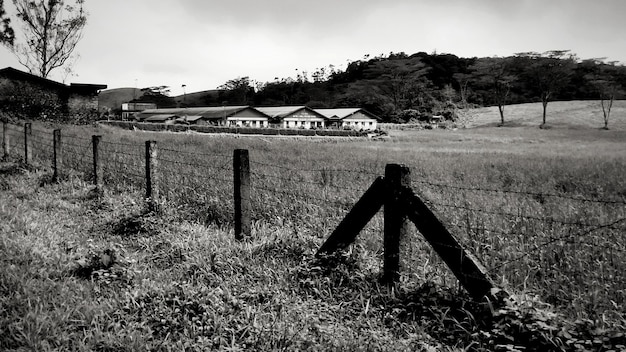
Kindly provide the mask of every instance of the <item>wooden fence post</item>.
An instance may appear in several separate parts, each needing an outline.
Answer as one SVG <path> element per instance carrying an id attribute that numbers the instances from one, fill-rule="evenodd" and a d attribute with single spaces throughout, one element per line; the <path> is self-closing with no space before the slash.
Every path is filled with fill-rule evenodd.
<path id="1" fill-rule="evenodd" d="M 103 171 L 102 165 L 100 161 L 100 153 L 99 146 L 102 136 L 98 135 L 92 135 L 93 157 L 93 175 L 94 179 L 93 181 L 97 191 L 101 190 L 102 180 L 102 175 Z"/>
<path id="2" fill-rule="evenodd" d="M 9 158 L 10 152 L 10 146 L 9 133 L 8 128 L 9 130 L 9 126 L 8 122 L 4 121 L 3 122 L 3 159 L 6 160 Z"/>
<path id="3" fill-rule="evenodd" d="M 383 281 L 390 283 L 397 282 L 400 277 L 400 251 L 402 244 L 409 232 L 409 224 L 405 210 L 401 205 L 400 198 L 404 187 L 410 187 L 410 171 L 408 167 L 404 165 L 394 164 L 387 164 L 385 171 L 385 178 L 387 189 L 384 205 L 384 250 Z"/>
<path id="4" fill-rule="evenodd" d="M 53 182 L 58 182 L 60 175 L 60 171 L 62 160 L 62 147 L 61 130 L 56 128 L 53 132 L 53 176 L 52 178 Z"/>
<path id="5" fill-rule="evenodd" d="M 32 136 L 32 124 L 30 123 L 25 123 L 24 128 L 24 163 L 27 164 L 27 165 L 31 163 L 32 159 L 32 150 L 31 146 L 32 142 L 30 136 Z"/>
<path id="6" fill-rule="evenodd" d="M 146 199 L 149 212 L 150 211 L 156 211 L 158 208 L 159 188 L 158 179 L 158 156 L 157 141 L 145 141 L 145 151 L 146 191 Z"/>
<path id="7" fill-rule="evenodd" d="M 235 239 L 240 240 L 251 235 L 251 217 L 250 190 L 251 182 L 250 175 L 249 154 L 248 150 L 242 149 L 236 149 L 234 152 L 233 166 L 234 176 L 234 195 Z"/>

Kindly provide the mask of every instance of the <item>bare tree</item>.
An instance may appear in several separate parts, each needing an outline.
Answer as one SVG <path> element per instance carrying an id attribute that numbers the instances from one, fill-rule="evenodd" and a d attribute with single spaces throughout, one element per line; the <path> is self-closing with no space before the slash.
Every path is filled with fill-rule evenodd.
<path id="1" fill-rule="evenodd" d="M 469 82 L 471 79 L 471 74 L 463 73 L 453 73 L 453 77 L 458 83 L 459 87 L 459 91 L 461 102 L 462 108 L 467 108 L 468 104 L 467 100 L 469 96 Z"/>
<path id="2" fill-rule="evenodd" d="M 611 111 L 614 100 L 624 95 L 625 94 L 624 89 L 617 81 L 616 77 L 618 72 L 617 62 L 612 61 L 606 63 L 601 59 L 593 59 L 589 61 L 593 63 L 594 71 L 585 76 L 585 77 L 595 89 L 600 99 L 601 108 L 603 113 L 604 129 L 608 129 L 608 125 Z"/>
<path id="3" fill-rule="evenodd" d="M 17 16 L 23 24 L 23 43 L 16 43 L 10 47 L 22 65 L 26 67 L 30 72 L 45 78 L 55 69 L 65 65 L 82 37 L 82 33 L 87 20 L 87 14 L 83 8 L 84 0 L 74 0 L 74 5 L 66 4 L 64 0 L 13 0 L 17 12 Z"/>

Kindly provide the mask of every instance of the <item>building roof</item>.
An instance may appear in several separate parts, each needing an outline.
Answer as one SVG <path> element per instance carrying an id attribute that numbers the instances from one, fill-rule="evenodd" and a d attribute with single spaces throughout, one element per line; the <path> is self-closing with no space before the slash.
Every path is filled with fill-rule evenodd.
<path id="1" fill-rule="evenodd" d="M 176 121 L 179 122 L 195 122 L 199 120 L 204 118 L 203 116 L 199 115 L 184 115 L 186 116 L 181 116 L 176 118 Z"/>
<path id="2" fill-rule="evenodd" d="M 289 116 L 298 112 L 302 110 L 305 110 L 317 115 L 321 118 L 325 118 L 323 115 L 313 109 L 309 108 L 305 106 L 277 106 L 275 107 L 256 107 L 255 109 L 269 116 L 274 120 L 279 120 Z"/>
<path id="3" fill-rule="evenodd" d="M 160 122 L 169 120 L 177 117 L 177 115 L 173 114 L 158 114 L 156 115 L 152 115 L 148 117 L 147 117 L 142 121 L 153 122 Z"/>
<path id="4" fill-rule="evenodd" d="M 324 116 L 329 119 L 334 120 L 342 120 L 351 116 L 359 112 L 364 114 L 373 119 L 380 120 L 379 117 L 361 108 L 337 108 L 333 109 L 329 108 L 322 109 L 313 109 Z"/>
<path id="5" fill-rule="evenodd" d="M 289 115 L 306 108 L 305 106 L 277 106 L 273 107 L 256 107 L 257 110 L 273 118 L 281 118 Z"/>
<path id="6" fill-rule="evenodd" d="M 9 78 L 36 83 L 42 86 L 45 86 L 61 90 L 68 90 L 71 92 L 75 92 L 83 94 L 91 94 L 95 93 L 99 90 L 106 89 L 108 85 L 98 84 L 72 83 L 68 86 L 63 83 L 58 82 L 10 67 L 0 69 L 0 75 Z"/>
<path id="7" fill-rule="evenodd" d="M 149 116 L 172 114 L 182 117 L 185 116 L 191 116 L 208 119 L 220 119 L 234 115 L 247 109 L 252 109 L 248 106 L 221 106 L 219 107 L 201 107 L 179 108 L 151 109 L 145 110 L 138 114 L 138 118 L 145 119 Z"/>

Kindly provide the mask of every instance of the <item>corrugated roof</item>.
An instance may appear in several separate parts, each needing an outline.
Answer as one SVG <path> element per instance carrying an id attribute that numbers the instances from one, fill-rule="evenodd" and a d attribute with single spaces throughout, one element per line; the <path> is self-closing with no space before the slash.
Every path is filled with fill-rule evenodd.
<path id="1" fill-rule="evenodd" d="M 142 118 L 146 115 L 174 114 L 180 116 L 200 116 L 207 119 L 218 119 L 231 116 L 241 111 L 249 108 L 249 106 L 225 106 L 221 107 L 201 107 L 179 108 L 153 109 L 148 109 L 141 112 L 139 117 Z"/>
<path id="2" fill-rule="evenodd" d="M 143 121 L 152 122 L 156 122 L 165 121 L 175 117 L 177 117 L 177 115 L 173 114 L 153 114 L 143 119 Z"/>
<path id="3" fill-rule="evenodd" d="M 176 119 L 176 121 L 181 122 L 194 122 L 198 120 L 203 119 L 204 117 L 200 115 L 188 115 L 184 116 L 181 116 Z"/>
<path id="4" fill-rule="evenodd" d="M 7 67 L 0 70 L 0 76 L 13 77 L 28 81 L 35 82 L 43 85 L 52 86 L 62 89 L 69 89 L 70 91 L 93 92 L 107 88 L 107 85 L 99 84 L 71 83 L 69 86 L 63 83 L 57 82 L 46 78 L 40 77 L 30 73 L 18 70 L 11 67 Z"/>

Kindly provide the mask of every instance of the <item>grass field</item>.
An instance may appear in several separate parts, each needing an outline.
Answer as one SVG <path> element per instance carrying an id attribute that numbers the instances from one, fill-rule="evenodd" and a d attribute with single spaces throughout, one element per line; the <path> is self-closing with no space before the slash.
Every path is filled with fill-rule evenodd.
<path id="1" fill-rule="evenodd" d="M 601 117 L 589 122 L 582 116 L 595 114 L 591 102 L 550 103 L 547 129 L 538 129 L 537 105 L 510 106 L 511 127 L 492 127 L 500 118 L 484 108 L 474 112 L 471 128 L 453 130 L 393 131 L 386 141 L 240 137 L 121 131 L 108 128 L 64 127 L 64 168 L 73 167 L 58 184 L 49 183 L 49 126 L 36 126 L 35 169 L 10 161 L 0 168 L 1 268 L 0 349 L 133 350 L 411 350 L 434 351 L 551 350 L 605 350 L 625 348 L 626 310 L 626 237 L 626 178 L 626 116 L 617 103 L 610 130 L 601 130 Z M 480 259 L 496 282 L 513 294 L 515 301 L 488 319 L 484 306 L 471 301 L 416 231 L 403 249 L 403 281 L 392 289 L 378 284 L 382 253 L 382 218 L 377 215 L 348 253 L 335 259 L 332 269 L 312 257 L 318 247 L 387 163 L 403 163 L 411 167 L 413 186 L 465 246 Z M 232 150 L 239 148 L 250 150 L 253 187 L 254 223 L 252 240 L 240 244 L 232 238 Z M 159 214 L 143 212 L 143 141 L 158 140 L 164 210 Z M 90 134 L 102 134 L 106 186 L 103 194 L 94 193 L 89 183 Z M 19 150 L 19 130 L 11 135 L 13 150 Z"/>

